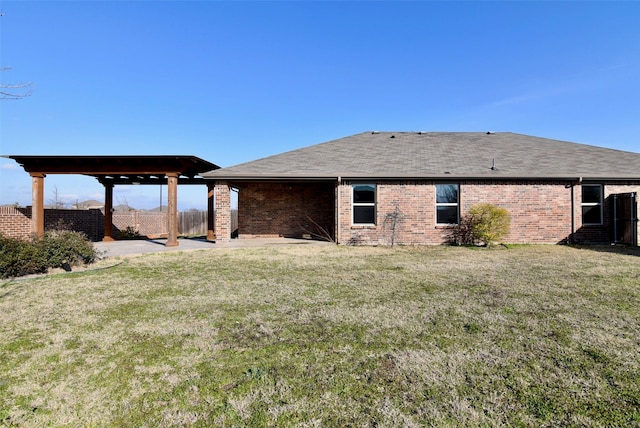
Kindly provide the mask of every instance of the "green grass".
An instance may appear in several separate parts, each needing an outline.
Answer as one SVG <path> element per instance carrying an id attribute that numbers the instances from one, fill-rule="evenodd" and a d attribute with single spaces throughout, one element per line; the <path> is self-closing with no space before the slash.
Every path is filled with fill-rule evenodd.
<path id="1" fill-rule="evenodd" d="M 36 278 L 0 284 L 0 426 L 389 426 L 640 426 L 640 251 L 629 249 L 524 246 L 487 250 L 453 247 L 404 248 L 316 247 L 299 245 L 289 247 L 215 250 L 151 255 L 125 259 L 119 266 L 97 271 Z"/>

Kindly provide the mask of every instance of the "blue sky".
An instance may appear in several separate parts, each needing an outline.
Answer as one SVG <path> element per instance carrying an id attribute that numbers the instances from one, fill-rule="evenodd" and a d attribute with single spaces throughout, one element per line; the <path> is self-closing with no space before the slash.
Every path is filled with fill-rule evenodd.
<path id="1" fill-rule="evenodd" d="M 224 167 L 366 131 L 506 131 L 640 152 L 640 2 L 370 2 L 260 1 L 256 2 L 174 1 L 0 1 L 0 66 L 13 68 L 0 74 L 3 84 L 34 82 L 33 93 L 28 99 L 0 101 L 0 154 L 74 155 L 163 154 L 195 155 Z M 103 198 L 103 188 L 95 179 L 79 176 L 49 175 L 45 181 L 45 203 L 53 198 L 54 188 L 65 203 Z M 31 204 L 31 179 L 15 162 L 0 157 L 0 203 Z M 113 202 L 126 202 L 139 209 L 159 206 L 159 187 L 117 186 Z M 206 188 L 179 187 L 179 209 L 206 208 Z"/>

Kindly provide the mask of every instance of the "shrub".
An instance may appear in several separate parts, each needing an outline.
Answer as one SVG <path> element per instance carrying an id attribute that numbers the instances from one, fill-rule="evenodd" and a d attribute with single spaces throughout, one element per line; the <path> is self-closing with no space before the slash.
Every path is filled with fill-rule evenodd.
<path id="1" fill-rule="evenodd" d="M 92 244 L 84 233 L 66 230 L 64 231 L 47 231 L 39 243 L 49 267 L 55 268 L 62 267 L 66 264 L 70 266 L 75 266 L 94 262 L 97 256 L 96 251 Z"/>
<path id="2" fill-rule="evenodd" d="M 46 260 L 41 250 L 31 241 L 5 237 L 0 234 L 0 278 L 6 278 L 26 275 L 34 273 L 39 273 L 46 272 L 47 268 Z"/>
<path id="3" fill-rule="evenodd" d="M 54 268 L 80 265 L 94 262 L 98 255 L 93 245 L 83 233 L 72 231 L 47 231 L 42 239 L 24 240 L 5 237 L 0 234 L 0 278 L 6 278 L 46 272 L 48 268 Z"/>
<path id="4" fill-rule="evenodd" d="M 118 231 L 118 239 L 120 240 L 135 239 L 139 239 L 142 237 L 138 231 L 131 226 L 127 226 L 126 229 Z"/>
<path id="5" fill-rule="evenodd" d="M 510 227 L 510 217 L 509 213 L 506 209 L 487 203 L 483 203 L 471 207 L 467 215 L 462 218 L 460 224 L 452 229 L 449 235 L 450 242 L 460 245 L 481 245 L 490 246 L 508 234 Z"/>
<path id="6" fill-rule="evenodd" d="M 498 241 L 509 233 L 511 219 L 509 213 L 506 209 L 487 203 L 477 205 L 470 207 L 469 214 L 471 220 L 473 235 L 476 239 L 485 245 L 490 245 Z"/>

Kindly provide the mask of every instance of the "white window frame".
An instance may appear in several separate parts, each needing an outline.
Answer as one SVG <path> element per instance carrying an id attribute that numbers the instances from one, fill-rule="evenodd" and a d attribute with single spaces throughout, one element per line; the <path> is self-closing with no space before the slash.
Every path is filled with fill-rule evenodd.
<path id="1" fill-rule="evenodd" d="M 584 202 L 582 196 L 581 201 L 581 207 L 582 225 L 602 225 L 604 221 L 603 203 L 604 199 L 604 189 L 602 184 L 582 184 L 582 190 L 583 192 L 585 187 L 598 187 L 600 190 L 600 198 L 599 202 Z M 596 207 L 599 206 L 600 210 L 600 222 L 596 223 L 588 223 L 584 221 L 584 207 Z"/>
<path id="2" fill-rule="evenodd" d="M 374 183 L 353 183 L 351 186 L 351 202 L 352 206 L 351 223 L 354 226 L 376 226 L 377 208 L 376 204 L 377 200 L 377 185 Z M 374 202 L 355 202 L 354 194 L 356 186 L 372 186 L 374 193 Z M 374 223 L 355 223 L 355 207 L 373 207 L 374 213 Z"/>
<path id="3" fill-rule="evenodd" d="M 435 186 L 435 224 L 438 226 L 445 226 L 460 225 L 460 183 L 437 183 Z M 437 201 L 438 193 L 438 186 L 445 185 L 449 186 L 453 185 L 457 187 L 457 203 L 440 203 Z M 449 207 L 453 206 L 456 207 L 457 215 L 457 223 L 438 223 L 438 207 L 442 207 Z"/>

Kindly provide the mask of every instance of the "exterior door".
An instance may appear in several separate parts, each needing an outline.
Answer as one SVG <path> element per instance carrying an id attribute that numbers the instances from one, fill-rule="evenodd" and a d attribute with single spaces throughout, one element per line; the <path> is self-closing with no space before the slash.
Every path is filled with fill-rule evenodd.
<path id="1" fill-rule="evenodd" d="M 613 228 L 612 232 L 614 244 L 622 244 L 638 246 L 638 218 L 637 197 L 636 193 L 613 194 L 613 220 L 612 224 Z"/>

